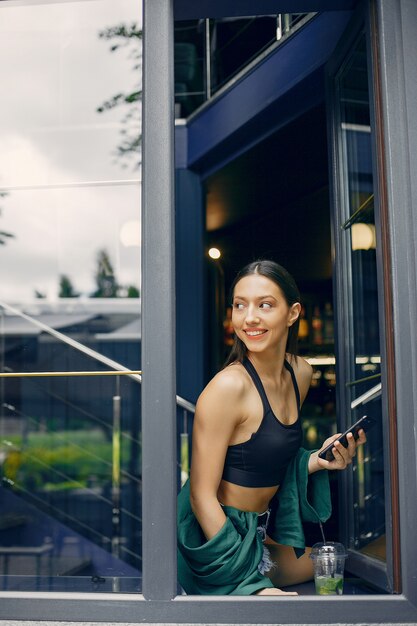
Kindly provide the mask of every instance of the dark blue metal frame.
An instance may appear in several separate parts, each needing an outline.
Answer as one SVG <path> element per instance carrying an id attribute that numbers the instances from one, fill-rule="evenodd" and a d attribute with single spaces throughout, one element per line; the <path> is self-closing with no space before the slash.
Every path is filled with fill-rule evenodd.
<path id="1" fill-rule="evenodd" d="M 350 18 L 351 12 L 337 12 L 318 15 L 307 23 L 297 34 L 286 41 L 247 74 L 195 114 L 188 123 L 187 160 L 188 167 L 198 170 L 204 177 L 223 165 L 323 100 L 323 68 Z M 297 99 L 297 93 L 302 93 L 302 97 Z"/>

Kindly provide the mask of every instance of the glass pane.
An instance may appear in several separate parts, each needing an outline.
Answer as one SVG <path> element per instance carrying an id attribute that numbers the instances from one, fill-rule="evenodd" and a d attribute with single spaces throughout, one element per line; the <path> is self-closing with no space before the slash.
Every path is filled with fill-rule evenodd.
<path id="1" fill-rule="evenodd" d="M 206 20 L 188 20 L 186 21 L 176 21 L 174 29 L 174 40 L 175 114 L 176 118 L 186 118 L 205 101 L 207 91 L 206 78 L 205 74 L 206 62 L 205 52 L 208 24 Z"/>
<path id="2" fill-rule="evenodd" d="M 345 236 L 350 238 L 351 264 L 350 300 L 353 335 L 351 339 L 350 370 L 353 399 L 380 383 L 381 368 L 376 255 L 375 211 L 373 189 L 370 117 L 366 49 L 364 36 L 358 43 L 343 70 L 339 79 L 342 154 L 343 158 L 346 209 Z M 371 431 L 365 448 L 360 449 L 355 461 L 353 476 L 353 526 L 349 532 L 351 549 L 359 550 L 385 561 L 385 510 L 381 396 L 357 408 L 351 413 L 351 424 L 365 413 L 375 419 L 378 426 Z"/>
<path id="3" fill-rule="evenodd" d="M 354 533 L 350 547 L 379 560 L 386 561 L 385 510 L 383 447 L 381 420 L 381 397 L 378 397 L 361 408 L 355 410 L 351 420 L 355 421 L 363 415 L 367 415 L 375 420 L 377 424 L 369 433 L 368 442 L 365 448 L 359 448 L 356 460 L 355 458 L 353 489 Z"/>
<path id="4" fill-rule="evenodd" d="M 138 592 L 141 588 L 141 468 L 140 375 L 114 374 L 118 370 L 140 371 L 140 154 L 139 149 L 140 123 L 138 87 L 140 80 L 140 6 L 132 0 L 27 4 L 2 3 L 0 10 L 0 43 L 5 61 L 0 68 L 4 94 L 2 105 L 0 159 L 0 254 L 0 589 L 96 592 Z"/>
<path id="5" fill-rule="evenodd" d="M 130 37 L 133 23 L 139 23 L 140 4 L 130 0 L 120 0 L 116 3 L 109 0 L 82 1 L 15 6 L 11 3 L 2 3 L 0 25 L 0 39 L 2 95 L 2 113 L 0 124 L 2 143 L 0 150 L 0 186 L 34 185 L 138 178 L 131 168 L 122 169 L 121 164 L 138 164 L 138 153 L 127 152 L 131 159 L 120 156 L 126 141 L 132 136 L 137 140 L 140 126 L 140 112 L 133 103 L 123 103 L 123 97 L 137 93 L 141 76 L 137 67 L 140 42 L 139 37 Z M 105 105 L 117 98 L 118 106 Z"/>
<path id="6" fill-rule="evenodd" d="M 1 524 L 0 530 L 1 588 L 11 590 L 136 591 L 140 590 L 141 549 L 140 419 L 140 384 L 125 377 L 25 377 L 6 379 L 2 384 L 1 431 L 2 483 L 0 488 Z M 8 314 L 3 319 L 3 372 L 44 371 L 46 365 L 52 371 L 101 371 L 109 368 L 44 333 L 34 333 L 29 324 L 14 335 L 17 318 Z M 111 338 L 114 321 L 121 314 L 108 311 L 106 315 L 61 315 L 61 325 L 67 320 L 63 332 L 73 339 L 82 334 L 87 345 L 110 355 L 123 351 L 127 360 L 138 363 L 138 336 L 133 340 Z M 59 319 L 56 315 L 36 315 L 36 320 Z M 98 334 L 97 321 L 102 328 Z M 114 332 L 120 332 L 118 323 Z"/>
<path id="7" fill-rule="evenodd" d="M 211 39 L 211 59 L 212 93 L 216 92 L 252 61 L 278 41 L 292 32 L 303 20 L 308 15 L 304 13 L 288 13 L 272 15 L 245 17 L 234 17 L 212 20 L 211 25 L 212 32 Z"/>
<path id="8" fill-rule="evenodd" d="M 186 118 L 195 110 L 223 87 L 240 72 L 261 55 L 271 51 L 277 42 L 288 36 L 309 17 L 305 12 L 286 14 L 245 17 L 228 17 L 220 19 L 177 21 L 174 29 L 175 49 L 175 105 L 176 117 Z"/>
<path id="9" fill-rule="evenodd" d="M 1 200 L 4 208 L 1 218 L 1 229 L 13 234 L 1 248 L 0 279 L 0 299 L 9 302 L 24 302 L 35 299 L 35 304 L 40 305 L 40 300 L 56 301 L 60 296 L 66 297 L 78 294 L 81 299 L 66 301 L 66 306 L 76 307 L 98 292 L 99 286 L 107 273 L 107 286 L 101 285 L 101 296 L 124 296 L 137 294 L 140 287 L 140 241 L 141 231 L 139 218 L 140 200 L 140 184 L 116 185 L 109 183 L 104 186 L 75 186 L 71 188 L 37 189 L 11 191 Z M 102 279 L 96 275 L 101 265 Z"/>

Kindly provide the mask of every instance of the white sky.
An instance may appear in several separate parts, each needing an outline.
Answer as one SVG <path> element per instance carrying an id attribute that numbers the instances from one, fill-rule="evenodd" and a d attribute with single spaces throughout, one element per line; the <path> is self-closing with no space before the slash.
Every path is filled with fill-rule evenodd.
<path id="1" fill-rule="evenodd" d="M 128 48 L 110 53 L 111 42 L 98 38 L 99 30 L 120 24 L 141 23 L 140 4 L 137 0 L 83 0 L 74 2 L 53 3 L 18 6 L 2 2 L 0 6 L 0 71 L 1 97 L 0 188 L 9 189 L 7 197 L 0 199 L 0 229 L 12 232 L 16 236 L 0 248 L 0 299 L 15 301 L 32 298 L 35 288 L 53 298 L 58 294 L 59 274 L 68 274 L 77 290 L 87 294 L 93 290 L 97 250 L 104 248 L 108 251 L 120 283 L 139 285 L 140 246 L 125 247 L 120 240 L 120 231 L 127 221 L 137 233 L 136 240 L 140 237 L 140 183 L 115 185 L 115 181 L 132 181 L 140 178 L 140 171 L 131 167 L 124 169 L 114 158 L 115 149 L 120 140 L 121 120 L 125 112 L 122 108 L 98 115 L 96 108 L 117 93 L 133 91 L 138 80 L 132 69 L 133 62 L 128 57 Z M 77 187 L 77 183 L 106 183 Z"/>

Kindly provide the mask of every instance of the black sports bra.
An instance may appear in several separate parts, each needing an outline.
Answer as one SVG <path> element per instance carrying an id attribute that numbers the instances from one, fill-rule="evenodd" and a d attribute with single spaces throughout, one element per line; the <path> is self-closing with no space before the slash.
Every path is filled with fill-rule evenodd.
<path id="1" fill-rule="evenodd" d="M 245 358 L 243 365 L 251 377 L 260 395 L 264 410 L 263 419 L 258 429 L 247 442 L 228 446 L 222 478 L 227 481 L 244 487 L 267 487 L 280 485 L 283 479 L 288 465 L 302 444 L 302 431 L 300 419 L 300 398 L 298 386 L 292 366 L 284 359 L 284 364 L 291 375 L 297 402 L 298 416 L 295 423 L 288 425 L 282 423 L 273 413 L 260 378 L 250 360 Z"/>

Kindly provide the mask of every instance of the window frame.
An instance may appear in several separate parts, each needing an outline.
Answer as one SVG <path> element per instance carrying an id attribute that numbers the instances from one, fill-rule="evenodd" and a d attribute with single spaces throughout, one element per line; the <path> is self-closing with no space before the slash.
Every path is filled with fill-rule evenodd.
<path id="1" fill-rule="evenodd" d="M 417 234 L 415 181 L 410 174 L 417 158 L 417 115 L 411 104 L 417 100 L 415 82 L 408 84 L 414 69 L 410 61 L 417 56 L 416 39 L 410 24 L 417 23 L 417 10 L 412 0 L 378 0 L 377 6 L 383 99 L 387 178 L 387 194 L 390 211 L 391 280 L 393 285 L 393 331 L 395 344 L 398 439 L 402 462 L 399 467 L 399 486 L 403 587 L 402 595 L 323 598 L 314 596 L 286 597 L 201 597 L 176 595 L 176 584 L 175 383 L 175 327 L 173 143 L 173 113 L 174 91 L 172 66 L 173 0 L 144 0 L 144 70 L 143 236 L 143 371 L 142 399 L 144 452 L 143 461 L 143 564 L 144 576 L 143 595 L 29 592 L 0 592 L 0 619 L 61 620 L 63 615 L 70 615 L 72 621 L 180 623 L 277 623 L 277 615 L 281 624 L 338 623 L 342 620 L 350 623 L 379 622 L 417 622 L 417 590 L 416 586 L 417 548 L 414 538 L 417 516 L 415 509 L 406 505 L 417 500 L 416 446 L 409 446 L 410 440 L 415 443 L 414 422 L 417 393 L 414 383 L 417 377 L 417 361 L 415 320 L 417 275 L 415 264 Z M 397 115 L 398 106 L 403 107 L 404 115 Z M 408 137 L 412 143 L 415 154 L 409 148 Z"/>
<path id="2" fill-rule="evenodd" d="M 341 173 L 346 165 L 340 132 L 341 125 L 339 105 L 339 78 L 350 58 L 350 53 L 362 36 L 366 44 L 370 119 L 371 129 L 372 172 L 375 201 L 375 225 L 377 233 L 377 253 L 376 257 L 378 292 L 378 319 L 380 335 L 382 397 L 382 423 L 384 431 L 384 441 L 390 443 L 384 447 L 384 478 L 387 555 L 386 562 L 380 562 L 356 551 L 349 549 L 349 570 L 381 588 L 399 593 L 401 584 L 398 541 L 399 534 L 396 429 L 396 403 L 395 388 L 392 383 L 395 373 L 394 347 L 392 337 L 392 292 L 390 284 L 383 278 L 390 275 L 390 261 L 388 239 L 388 217 L 384 182 L 386 178 L 383 157 L 383 135 L 380 122 L 381 117 L 379 71 L 375 46 L 376 36 L 374 5 L 368 11 L 358 10 L 327 65 L 327 90 L 331 162 L 336 165 L 332 168 L 332 185 L 331 204 L 334 209 L 332 220 L 333 250 L 333 270 L 336 286 L 336 315 L 338 332 L 337 343 L 337 388 L 338 412 L 342 421 L 339 428 L 344 431 L 350 424 L 345 420 L 351 413 L 352 390 L 345 384 L 352 380 L 352 359 L 354 355 L 354 317 L 352 293 L 353 282 L 350 239 L 342 227 L 347 218 L 348 194 L 347 184 Z M 339 477 L 340 507 L 348 513 L 340 521 L 341 540 L 347 545 L 353 525 L 353 512 L 350 507 L 353 495 L 353 478 L 351 472 L 343 472 Z"/>

